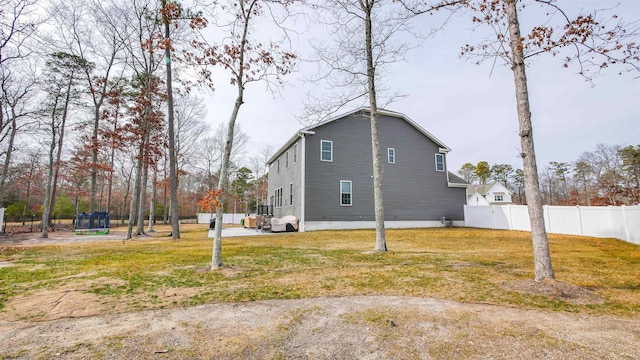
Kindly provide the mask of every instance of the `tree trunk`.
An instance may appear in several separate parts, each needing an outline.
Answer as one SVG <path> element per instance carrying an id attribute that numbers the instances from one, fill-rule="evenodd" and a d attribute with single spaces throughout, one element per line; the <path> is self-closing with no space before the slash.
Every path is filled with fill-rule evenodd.
<path id="1" fill-rule="evenodd" d="M 155 212 L 155 206 L 157 191 L 156 193 L 157 175 L 157 171 L 154 171 L 154 175 L 152 181 L 152 194 L 150 202 L 150 206 L 149 223 L 147 228 L 147 232 L 151 232 L 155 230 L 153 230 L 153 225 L 155 218 L 156 213 Z"/>
<path id="2" fill-rule="evenodd" d="M 534 261 L 535 281 L 554 278 L 547 235 L 544 222 L 543 211 L 534 146 L 531 118 L 522 40 L 520 32 L 517 14 L 517 0 L 506 0 L 510 39 L 510 46 L 512 54 L 512 68 L 514 75 L 519 125 L 519 133 L 521 140 L 525 190 L 531 227 Z"/>
<path id="3" fill-rule="evenodd" d="M 368 88 L 370 104 L 370 118 L 372 147 L 373 167 L 374 202 L 376 230 L 376 242 L 374 250 L 383 252 L 387 251 L 384 220 L 384 207 L 382 183 L 382 166 L 380 156 L 378 129 L 378 117 L 377 98 L 375 84 L 375 70 L 373 60 L 372 35 L 372 24 L 371 13 L 373 5 L 367 2 L 364 8 L 366 14 L 365 23 L 365 29 L 367 61 L 367 70 Z"/>
<path id="4" fill-rule="evenodd" d="M 17 123 L 15 113 L 13 113 L 11 121 L 12 125 L 11 131 L 9 137 L 9 141 L 6 152 L 5 156 L 5 160 L 3 165 L 2 174 L 0 178 L 0 202 L 4 200 L 5 194 L 5 186 L 10 164 L 14 143 L 17 131 Z"/>
<path id="5" fill-rule="evenodd" d="M 146 195 L 148 180 L 148 176 L 149 166 L 147 157 L 146 153 L 143 162 L 143 172 L 141 181 L 138 210 L 137 219 L 136 225 L 137 225 L 136 231 L 136 235 L 144 235 L 144 219 L 145 221 L 144 211 L 146 208 Z M 148 137 L 145 141 L 145 147 L 148 147 Z M 147 138 L 149 135 L 147 133 Z"/>
<path id="6" fill-rule="evenodd" d="M 144 147 L 144 142 L 142 139 L 141 142 L 137 159 L 136 171 L 133 191 L 130 203 L 129 215 L 128 222 L 127 233 L 125 239 L 132 239 L 133 227 L 136 217 L 140 191 L 142 174 L 143 169 Z"/>
<path id="7" fill-rule="evenodd" d="M 41 222 L 41 238 L 48 238 L 48 227 L 49 223 L 50 211 L 51 198 L 54 167 L 54 155 L 56 143 L 55 138 L 55 129 L 52 123 L 52 140 L 49 151 L 49 167 L 47 179 L 47 184 L 45 194 L 45 198 L 43 206 L 43 210 Z"/>
<path id="8" fill-rule="evenodd" d="M 153 232 L 153 223 L 155 216 L 155 199 L 153 196 L 152 199 L 150 201 L 150 208 L 149 221 L 147 229 L 147 232 Z"/>
<path id="9" fill-rule="evenodd" d="M 250 18 L 256 1 L 249 2 L 249 8 L 245 11 L 243 7 L 244 22 L 243 23 L 243 34 L 240 42 L 240 49 L 236 63 L 238 66 L 236 78 L 235 77 L 238 92 L 232 113 L 229 120 L 227 132 L 227 138 L 224 150 L 221 167 L 220 176 L 218 183 L 218 189 L 223 190 L 218 197 L 220 205 L 216 213 L 216 221 L 214 235 L 214 241 L 212 255 L 212 270 L 222 268 L 221 251 L 221 245 L 222 239 L 221 235 L 224 204 L 224 195 L 223 191 L 227 188 L 228 180 L 228 171 L 229 163 L 233 146 L 235 124 L 240 108 L 243 104 L 244 84 L 244 72 L 245 66 L 244 57 Z"/>
<path id="10" fill-rule="evenodd" d="M 179 211 L 177 191 L 178 186 L 177 171 L 177 158 L 175 142 L 174 117 L 172 86 L 171 51 L 167 43 L 165 50 L 167 77 L 167 88 L 168 120 L 168 135 L 170 175 L 169 173 L 170 183 L 171 217 L 172 235 L 172 240 L 180 239 L 179 222 Z M 164 20 L 165 36 L 165 41 L 169 42 L 170 36 L 169 19 L 163 15 Z M 166 0 L 162 0 L 163 9 L 166 5 Z"/>
<path id="11" fill-rule="evenodd" d="M 94 118 L 93 131 L 91 139 L 91 156 L 92 162 L 90 174 L 90 185 L 89 208 L 89 213 L 93 212 L 95 207 L 96 196 L 97 188 L 97 173 L 98 151 L 98 134 L 100 114 L 100 105 L 96 103 L 94 98 Z"/>
<path id="12" fill-rule="evenodd" d="M 243 86 L 239 81 L 238 86 L 238 95 L 228 125 L 227 140 L 225 146 L 222 162 L 221 170 L 218 185 L 218 189 L 226 189 L 228 184 L 228 167 L 233 145 L 235 123 L 241 106 L 243 102 Z M 214 232 L 214 242 L 212 260 L 212 269 L 218 269 L 222 266 L 221 253 L 221 237 L 224 203 L 224 195 L 222 194 L 217 198 L 220 202 L 220 206 L 217 210 L 216 215 L 216 222 Z"/>

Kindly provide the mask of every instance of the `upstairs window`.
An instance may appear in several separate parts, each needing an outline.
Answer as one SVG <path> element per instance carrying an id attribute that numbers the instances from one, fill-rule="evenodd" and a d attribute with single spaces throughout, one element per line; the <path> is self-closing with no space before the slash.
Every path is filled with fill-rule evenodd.
<path id="1" fill-rule="evenodd" d="M 321 141 L 321 161 L 326 161 L 331 162 L 332 160 L 333 149 L 332 145 L 332 141 L 322 140 Z"/>
<path id="2" fill-rule="evenodd" d="M 280 160 L 278 157 L 277 162 L 277 173 L 280 173 Z"/>
<path id="3" fill-rule="evenodd" d="M 298 145 L 297 143 L 293 145 L 293 162 L 296 163 L 297 163 L 298 159 Z"/>
<path id="4" fill-rule="evenodd" d="M 351 181 L 341 180 L 340 183 L 340 205 L 343 206 L 351 206 L 352 204 L 352 183 Z"/>
<path id="5" fill-rule="evenodd" d="M 391 164 L 395 163 L 395 149 L 393 148 L 388 148 L 388 163 L 392 163 Z"/>
<path id="6" fill-rule="evenodd" d="M 502 194 L 496 194 L 494 197 L 496 202 L 503 202 L 504 200 L 504 198 Z"/>
<path id="7" fill-rule="evenodd" d="M 289 167 L 289 152 L 288 150 L 285 154 L 285 169 Z"/>
<path id="8" fill-rule="evenodd" d="M 435 154 L 435 159 L 436 171 L 440 171 L 441 172 L 445 171 L 445 165 L 444 154 Z"/>

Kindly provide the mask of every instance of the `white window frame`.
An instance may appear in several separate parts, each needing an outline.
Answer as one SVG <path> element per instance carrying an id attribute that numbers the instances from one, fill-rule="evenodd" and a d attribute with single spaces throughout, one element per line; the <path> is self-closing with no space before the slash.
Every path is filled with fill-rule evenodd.
<path id="1" fill-rule="evenodd" d="M 279 175 L 280 171 L 280 158 L 278 158 L 277 161 L 277 172 Z"/>
<path id="2" fill-rule="evenodd" d="M 435 156 L 435 165 L 436 171 L 440 172 L 444 172 L 445 170 L 445 158 L 444 154 L 436 153 Z M 442 158 L 441 159 L 442 168 L 440 170 L 438 167 L 438 162 L 439 164 L 438 158 Z"/>
<path id="3" fill-rule="evenodd" d="M 287 150 L 285 154 L 285 168 L 286 170 L 289 166 L 289 150 Z"/>
<path id="4" fill-rule="evenodd" d="M 274 204 L 274 208 L 278 208 L 282 207 L 283 195 L 283 187 L 280 187 L 275 190 L 274 198 L 275 198 Z"/>
<path id="5" fill-rule="evenodd" d="M 388 163 L 393 164 L 395 163 L 396 154 L 395 149 L 396 148 L 389 148 L 387 149 L 388 157 Z"/>
<path id="6" fill-rule="evenodd" d="M 502 194 L 494 194 L 494 201 L 497 202 L 504 202 L 504 195 Z"/>
<path id="7" fill-rule="evenodd" d="M 298 145 L 296 142 L 293 146 L 293 160 L 294 164 L 297 163 L 298 159 Z"/>
<path id="8" fill-rule="evenodd" d="M 292 181 L 289 185 L 289 194 L 290 206 L 293 206 L 293 199 L 294 195 L 293 193 L 294 185 Z"/>
<path id="9" fill-rule="evenodd" d="M 320 145 L 320 160 L 323 161 L 328 162 L 332 162 L 333 160 L 333 142 L 329 140 L 321 140 Z M 329 154 L 330 158 L 328 160 L 323 158 L 324 151 L 323 148 L 323 144 L 326 143 L 330 144 L 330 150 Z"/>
<path id="10" fill-rule="evenodd" d="M 353 188 L 352 181 L 348 180 L 340 180 L 339 199 L 340 205 L 343 206 L 353 206 Z M 343 183 L 349 183 L 349 190 L 350 190 L 348 194 L 350 195 L 349 198 L 349 204 L 344 204 L 343 201 L 343 194 L 347 194 L 348 193 L 343 193 Z"/>

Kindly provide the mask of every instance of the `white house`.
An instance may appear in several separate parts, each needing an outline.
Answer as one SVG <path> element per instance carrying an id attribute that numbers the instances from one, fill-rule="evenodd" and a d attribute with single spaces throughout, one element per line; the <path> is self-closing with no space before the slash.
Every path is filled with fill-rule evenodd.
<path id="1" fill-rule="evenodd" d="M 488 206 L 492 204 L 508 204 L 512 202 L 512 192 L 503 185 L 499 183 L 490 183 L 492 184 L 472 185 L 467 186 L 467 205 L 483 205 Z"/>

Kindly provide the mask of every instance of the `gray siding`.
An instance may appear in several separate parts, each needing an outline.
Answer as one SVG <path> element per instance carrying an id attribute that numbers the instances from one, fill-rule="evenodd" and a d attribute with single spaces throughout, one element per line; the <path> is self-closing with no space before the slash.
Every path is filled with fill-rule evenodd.
<path id="1" fill-rule="evenodd" d="M 269 168 L 268 183 L 269 199 L 274 195 L 277 188 L 283 187 L 283 203 L 282 207 L 274 207 L 274 217 L 281 217 L 287 215 L 294 215 L 299 218 L 301 217 L 301 178 L 302 164 L 301 140 L 298 140 L 279 156 L 280 162 L 280 172 L 277 171 L 277 160 L 272 163 Z M 294 193 L 293 206 L 290 202 L 289 191 L 289 184 L 293 182 L 294 186 Z M 293 152 L 293 148 L 296 143 L 298 147 L 298 160 L 294 163 Z M 289 153 L 289 166 L 287 169 L 285 159 L 287 150 Z M 269 206 L 272 204 L 268 202 Z"/>
<path id="2" fill-rule="evenodd" d="M 374 211 L 370 125 L 368 115 L 355 114 L 331 122 L 314 129 L 316 135 L 308 135 L 306 141 L 306 209 L 305 220 L 310 221 L 374 221 Z M 443 216 L 453 220 L 463 220 L 463 206 L 465 202 L 465 189 L 447 187 L 447 171 L 439 172 L 435 170 L 435 154 L 439 152 L 439 146 L 401 118 L 379 116 L 379 126 L 381 158 L 383 165 L 383 188 L 385 208 L 385 220 L 438 220 Z M 339 180 L 351 180 L 353 185 L 353 206 L 340 206 Z M 333 162 L 320 161 L 320 140 L 329 140 L 333 142 Z M 387 164 L 387 151 L 390 147 L 396 150 L 396 164 Z"/>

